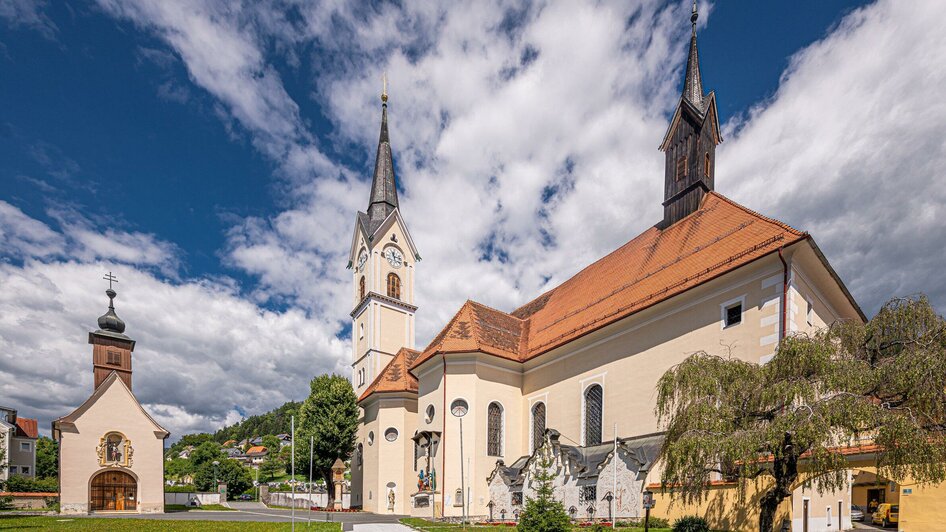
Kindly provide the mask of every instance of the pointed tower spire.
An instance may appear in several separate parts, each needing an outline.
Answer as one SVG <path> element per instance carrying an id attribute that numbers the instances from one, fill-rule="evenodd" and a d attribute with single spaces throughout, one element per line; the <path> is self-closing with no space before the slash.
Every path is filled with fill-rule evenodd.
<path id="1" fill-rule="evenodd" d="M 372 183 L 371 192 L 367 214 L 372 222 L 379 223 L 398 207 L 398 203 L 395 173 L 392 152 L 389 139 L 387 116 L 387 85 L 386 74 L 383 78 L 383 89 L 381 97 L 382 103 L 382 115 L 381 128 Z"/>
<path id="2" fill-rule="evenodd" d="M 667 227 L 699 209 L 704 195 L 714 190 L 715 174 L 715 148 L 722 140 L 720 133 L 714 92 L 704 95 L 697 51 L 696 24 L 698 19 L 697 0 L 694 0 L 691 15 L 691 40 L 682 95 L 660 148 L 665 154 L 664 219 L 661 226 Z"/>
<path id="3" fill-rule="evenodd" d="M 705 111 L 703 106 L 704 102 L 704 96 L 699 64 L 698 53 L 696 30 L 696 23 L 698 19 L 697 1 L 693 0 L 692 13 L 690 18 L 692 27 L 689 54 L 687 63 L 685 79 L 682 96 L 701 112 Z"/>

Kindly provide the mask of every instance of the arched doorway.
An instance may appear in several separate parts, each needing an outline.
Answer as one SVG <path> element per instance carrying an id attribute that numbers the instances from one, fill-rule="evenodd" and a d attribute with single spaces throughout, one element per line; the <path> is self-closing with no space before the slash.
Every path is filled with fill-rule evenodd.
<path id="1" fill-rule="evenodd" d="M 116 470 L 100 472 L 92 479 L 90 493 L 90 510 L 95 511 L 136 511 L 137 491 L 137 484 L 135 479 L 128 473 Z"/>

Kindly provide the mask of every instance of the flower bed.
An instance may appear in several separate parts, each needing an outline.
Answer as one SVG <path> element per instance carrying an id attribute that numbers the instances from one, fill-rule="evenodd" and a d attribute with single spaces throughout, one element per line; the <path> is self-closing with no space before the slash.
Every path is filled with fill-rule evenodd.
<path id="1" fill-rule="evenodd" d="M 354 513 L 361 511 L 357 509 L 347 508 L 349 509 L 341 508 L 343 509 L 326 508 L 315 506 L 309 508 L 314 511 L 326 512 L 349 513 Z"/>

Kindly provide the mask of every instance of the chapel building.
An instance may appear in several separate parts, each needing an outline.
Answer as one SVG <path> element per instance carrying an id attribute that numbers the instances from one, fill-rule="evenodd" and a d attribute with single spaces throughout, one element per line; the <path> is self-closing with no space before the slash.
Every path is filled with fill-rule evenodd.
<path id="1" fill-rule="evenodd" d="M 695 352 L 704 351 L 765 365 L 786 334 L 814 331 L 838 320 L 865 320 L 865 316 L 810 234 L 742 206 L 716 191 L 716 147 L 722 140 L 714 92 L 704 93 L 698 59 L 695 5 L 683 91 L 659 149 L 665 154 L 663 216 L 653 226 L 560 284 L 514 310 L 504 311 L 468 300 L 425 348 L 414 350 L 414 267 L 419 257 L 398 209 L 395 176 L 387 130 L 387 104 L 382 106 L 382 127 L 368 213 L 357 213 L 349 267 L 353 269 L 353 381 L 362 415 L 352 465 L 352 504 L 373 512 L 442 517 L 476 516 L 512 519 L 534 492 L 528 476 L 537 449 L 548 445 L 556 459 L 556 494 L 574 517 L 642 517 L 642 495 L 649 483 L 659 482 L 661 430 L 655 415 L 656 383 L 663 373 Z M 805 494 L 813 516 L 829 514 L 836 503 L 850 511 L 849 493 Z"/>
<path id="2" fill-rule="evenodd" d="M 59 444 L 60 512 L 64 514 L 82 514 L 97 512 L 164 513 L 164 441 L 170 434 L 151 417 L 132 393 L 132 355 L 136 342 L 124 334 L 126 324 L 115 314 L 114 301 L 117 293 L 110 288 L 106 292 L 110 301 L 107 313 L 98 318 L 99 329 L 89 333 L 88 342 L 93 346 L 92 359 L 94 388 L 91 396 L 73 412 L 52 422 L 52 436 Z"/>

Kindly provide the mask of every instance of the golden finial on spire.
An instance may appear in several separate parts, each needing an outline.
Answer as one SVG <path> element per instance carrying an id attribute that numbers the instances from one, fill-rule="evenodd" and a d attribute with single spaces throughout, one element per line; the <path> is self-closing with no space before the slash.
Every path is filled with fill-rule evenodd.
<path id="1" fill-rule="evenodd" d="M 387 81 L 386 72 L 384 72 L 382 76 L 382 81 L 383 87 L 381 97 L 382 103 L 386 103 L 388 99 L 387 88 Z"/>

